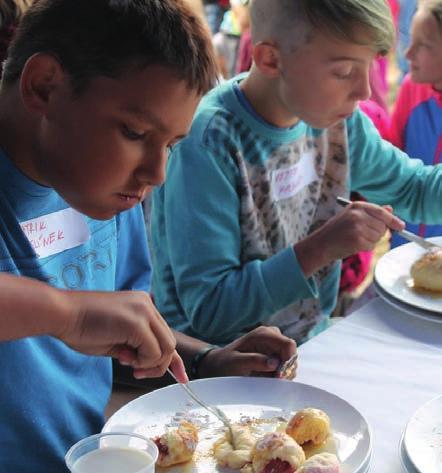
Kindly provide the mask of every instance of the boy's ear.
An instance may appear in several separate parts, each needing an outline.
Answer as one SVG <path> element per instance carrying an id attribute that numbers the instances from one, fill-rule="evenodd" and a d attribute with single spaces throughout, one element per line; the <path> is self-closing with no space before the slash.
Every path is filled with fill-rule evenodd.
<path id="1" fill-rule="evenodd" d="M 274 45 L 270 43 L 264 42 L 260 42 L 255 45 L 253 51 L 253 56 L 254 62 L 257 68 L 267 77 L 271 79 L 277 78 L 280 74 L 280 53 L 278 48 Z"/>
<path id="2" fill-rule="evenodd" d="M 64 82 L 65 75 L 60 64 L 54 56 L 46 53 L 36 53 L 27 60 L 22 72 L 20 82 L 20 89 L 22 98 L 24 105 L 29 112 L 41 115 L 45 115 L 47 112 L 51 96 Z"/>

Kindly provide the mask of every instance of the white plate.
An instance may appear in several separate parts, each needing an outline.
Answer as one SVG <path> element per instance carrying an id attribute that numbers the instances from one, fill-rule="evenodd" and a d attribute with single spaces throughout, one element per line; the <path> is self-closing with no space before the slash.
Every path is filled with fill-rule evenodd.
<path id="1" fill-rule="evenodd" d="M 407 425 L 404 437 L 404 446 L 410 460 L 420 473 L 442 473 L 442 395 L 425 404 L 414 413 Z"/>
<path id="2" fill-rule="evenodd" d="M 442 323 L 442 318 L 439 314 L 412 306 L 404 303 L 396 299 L 384 291 L 375 280 L 374 283 L 374 287 L 378 295 L 386 302 L 399 310 L 415 317 L 425 320 L 437 323 Z"/>
<path id="3" fill-rule="evenodd" d="M 414 243 L 408 243 L 395 248 L 384 255 L 377 264 L 375 270 L 375 280 L 384 291 L 396 299 L 406 304 L 442 315 L 442 298 L 428 294 L 417 292 L 412 288 L 412 279 L 410 275 L 410 270 L 413 263 L 421 257 L 426 251 Z M 431 241 L 442 244 L 442 236 L 428 239 Z"/>
<path id="4" fill-rule="evenodd" d="M 307 385 L 290 381 L 264 378 L 233 377 L 205 379 L 191 382 L 191 386 L 202 399 L 223 409 L 232 421 L 238 422 L 245 417 L 256 419 L 272 419 L 280 417 L 288 420 L 293 412 L 306 407 L 315 407 L 323 410 L 332 418 L 333 438 L 328 442 L 327 450 L 336 453 L 343 465 L 343 473 L 365 473 L 369 467 L 372 447 L 372 438 L 369 426 L 365 419 L 357 410 L 344 400 L 326 391 Z M 179 419 L 186 418 L 200 425 L 200 441 L 194 462 L 184 466 L 172 468 L 166 471 L 176 473 L 213 473 L 219 471 L 210 453 L 214 441 L 221 436 L 222 426 L 220 422 L 201 408 L 195 405 L 177 384 L 144 395 L 124 406 L 111 417 L 103 428 L 104 432 L 135 432 L 151 437 L 162 434 L 167 426 L 175 425 Z M 268 430 L 270 426 L 263 425 L 263 431 Z"/>
<path id="5" fill-rule="evenodd" d="M 400 441 L 399 446 L 399 455 L 401 462 L 403 468 L 406 473 L 419 473 L 413 465 L 408 457 L 404 444 L 404 434 L 403 434 Z"/>

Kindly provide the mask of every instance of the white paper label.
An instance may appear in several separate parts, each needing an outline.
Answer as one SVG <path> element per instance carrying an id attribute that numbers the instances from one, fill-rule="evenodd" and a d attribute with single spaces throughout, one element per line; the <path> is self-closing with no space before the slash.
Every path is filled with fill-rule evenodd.
<path id="1" fill-rule="evenodd" d="M 301 156 L 300 161 L 294 165 L 283 169 L 279 169 L 272 172 L 272 188 L 273 200 L 278 201 L 289 198 L 297 194 L 299 191 L 318 179 L 314 164 L 314 153 L 306 153 Z"/>
<path id="2" fill-rule="evenodd" d="M 84 216 L 74 209 L 70 208 L 63 210 L 29 220 L 20 223 L 22 230 L 39 258 L 44 258 L 81 245 L 88 241 L 90 237 L 90 232 Z"/>

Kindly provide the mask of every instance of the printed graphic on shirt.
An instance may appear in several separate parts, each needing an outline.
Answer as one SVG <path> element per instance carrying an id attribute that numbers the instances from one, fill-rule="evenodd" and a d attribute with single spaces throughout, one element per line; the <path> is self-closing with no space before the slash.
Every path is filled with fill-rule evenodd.
<path id="1" fill-rule="evenodd" d="M 74 209 L 69 208 L 19 223 L 26 237 L 39 258 L 44 258 L 81 245 L 87 242 L 90 238 L 90 232 L 84 216 Z"/>

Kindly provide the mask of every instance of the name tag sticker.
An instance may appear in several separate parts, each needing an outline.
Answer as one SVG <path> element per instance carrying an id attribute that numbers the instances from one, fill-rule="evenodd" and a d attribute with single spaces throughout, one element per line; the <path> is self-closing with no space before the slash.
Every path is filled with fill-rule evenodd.
<path id="1" fill-rule="evenodd" d="M 20 223 L 22 230 L 39 258 L 44 258 L 81 245 L 87 242 L 90 238 L 90 231 L 84 216 L 74 209 L 69 208 L 63 210 L 29 220 Z"/>
<path id="2" fill-rule="evenodd" d="M 302 189 L 319 179 L 314 166 L 315 162 L 314 153 L 306 153 L 301 156 L 300 161 L 296 164 L 286 168 L 276 170 L 272 172 L 272 193 L 274 201 L 278 201 L 289 198 L 295 195 Z"/>

